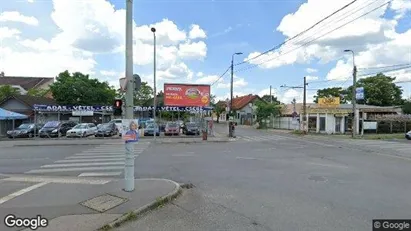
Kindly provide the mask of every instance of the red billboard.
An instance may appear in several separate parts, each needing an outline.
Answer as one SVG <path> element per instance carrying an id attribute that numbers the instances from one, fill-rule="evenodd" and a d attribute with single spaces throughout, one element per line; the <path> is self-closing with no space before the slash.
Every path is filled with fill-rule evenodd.
<path id="1" fill-rule="evenodd" d="M 198 85 L 188 84 L 174 84 L 164 83 L 164 106 L 191 106 L 200 107 L 209 106 L 210 102 L 210 85 Z"/>

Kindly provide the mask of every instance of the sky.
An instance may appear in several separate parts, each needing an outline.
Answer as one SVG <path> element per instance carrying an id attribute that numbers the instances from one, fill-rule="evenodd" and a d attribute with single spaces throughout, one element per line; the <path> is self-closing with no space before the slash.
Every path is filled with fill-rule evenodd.
<path id="1" fill-rule="evenodd" d="M 282 103 L 290 103 L 294 97 L 298 102 L 302 101 L 302 89 L 289 87 L 302 87 L 304 75 L 308 82 L 307 99 L 311 102 L 316 90 L 327 87 L 348 87 L 352 82 L 353 55 L 343 51 L 347 49 L 353 50 L 360 78 L 383 69 L 377 68 L 411 63 L 411 0 L 393 0 L 384 5 L 388 0 L 359 0 L 304 33 L 300 33 L 353 0 L 289 0 L 247 0 L 135 0 L 133 4 L 133 54 L 134 72 L 153 87 L 153 34 L 150 27 L 156 27 L 157 49 L 157 91 L 163 90 L 163 83 L 178 83 L 211 84 L 211 90 L 218 100 L 228 100 L 230 89 L 230 70 L 224 75 L 234 56 L 234 96 L 257 94 L 261 96 L 269 93 L 272 85 L 272 92 Z M 54 77 L 66 70 L 73 72 L 79 71 L 119 87 L 119 78 L 124 77 L 125 63 L 125 0 L 1 0 L 0 13 L 0 70 L 8 76 Z M 404 91 L 404 97 L 411 96 L 411 67 L 386 73 L 397 78 Z"/>

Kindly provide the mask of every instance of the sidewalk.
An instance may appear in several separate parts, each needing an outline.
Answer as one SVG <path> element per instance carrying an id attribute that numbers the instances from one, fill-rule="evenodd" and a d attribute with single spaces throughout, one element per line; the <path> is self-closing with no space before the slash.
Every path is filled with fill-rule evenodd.
<path id="1" fill-rule="evenodd" d="M 106 231 L 109 226 L 113 227 L 123 222 L 136 217 L 167 202 L 177 196 L 181 190 L 180 186 L 175 182 L 164 179 L 139 179 L 135 180 L 135 191 L 130 193 L 122 190 L 124 185 L 122 180 L 106 180 L 74 178 L 62 178 L 18 176 L 8 178 L 0 179 L 0 217 L 4 219 L 8 214 L 12 214 L 19 218 L 35 218 L 39 215 L 48 220 L 48 227 L 36 229 L 46 231 L 93 231 L 104 227 Z M 2 219 L 0 230 L 21 230 L 30 231 L 29 227 L 20 227 L 8 228 Z"/>

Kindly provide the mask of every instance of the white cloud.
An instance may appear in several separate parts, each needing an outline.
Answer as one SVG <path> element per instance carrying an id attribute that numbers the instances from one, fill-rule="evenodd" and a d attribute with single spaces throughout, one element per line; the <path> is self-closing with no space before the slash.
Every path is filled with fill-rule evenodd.
<path id="1" fill-rule="evenodd" d="M 204 73 L 203 72 L 199 72 L 195 75 L 198 77 L 200 77 L 204 76 Z"/>
<path id="2" fill-rule="evenodd" d="M 233 83 L 233 87 L 236 88 L 242 88 L 248 85 L 248 82 L 243 78 L 237 77 L 239 76 L 234 75 Z M 231 84 L 229 81 L 227 83 L 221 82 L 217 83 L 217 84 L 216 88 L 225 89 L 226 89 L 230 88 Z"/>
<path id="3" fill-rule="evenodd" d="M 16 11 L 5 11 L 0 14 L 0 22 L 19 22 L 34 26 L 36 26 L 40 23 L 38 21 L 35 17 L 29 16 L 25 16 Z"/>
<path id="4" fill-rule="evenodd" d="M 361 68 L 364 68 L 380 66 L 386 66 L 407 63 L 411 62 L 411 29 L 401 34 L 395 34 L 392 40 L 383 44 L 369 46 L 369 49 L 355 54 L 355 59 L 356 65 L 359 70 L 358 75 L 366 74 L 367 73 L 373 73 L 370 70 L 366 71 L 361 71 Z M 349 54 L 347 60 L 339 60 L 334 68 L 330 70 L 326 78 L 330 80 L 343 80 L 352 75 L 352 67 L 353 69 L 352 58 Z M 411 75 L 407 78 L 411 80 Z M 401 78 L 406 78 L 405 76 Z"/>
<path id="5" fill-rule="evenodd" d="M 392 44 L 400 43 L 404 44 L 411 40 L 410 33 L 398 34 L 395 31 L 398 21 L 384 18 L 385 13 L 389 7 L 399 14 L 404 14 L 410 10 L 409 1 L 399 0 L 394 0 L 392 4 L 381 8 L 315 41 L 301 48 L 297 48 L 311 40 L 328 32 L 377 7 L 383 3 L 379 1 L 373 1 L 359 0 L 354 4 L 315 27 L 305 34 L 276 50 L 251 61 L 249 63 L 257 64 L 265 62 L 259 66 L 262 68 L 276 68 L 285 65 L 296 64 L 304 64 L 316 59 L 321 63 L 327 63 L 343 57 L 343 49 L 351 49 L 364 56 L 363 60 L 359 59 L 357 64 L 367 66 L 371 64 L 371 59 L 376 59 L 373 63 L 384 62 L 388 62 L 392 63 L 405 57 L 401 55 L 408 50 L 404 48 L 400 49 Z M 276 29 L 288 38 L 292 37 L 314 24 L 316 22 L 350 2 L 350 0 L 308 0 L 308 2 L 302 4 L 296 12 L 286 15 Z M 246 59 L 261 54 L 258 52 L 253 52 Z M 333 73 L 334 77 L 338 74 L 344 75 L 344 73 Z M 369 62 L 366 62 L 365 57 L 368 57 Z"/>
<path id="6" fill-rule="evenodd" d="M 30 3 L 34 3 L 34 0 L 26 0 Z"/>
<path id="7" fill-rule="evenodd" d="M 403 18 L 409 10 L 410 12 L 411 10 L 411 1 L 407 0 L 396 0 L 391 3 L 391 9 L 395 11 L 398 14 L 394 17 L 397 19 Z"/>
<path id="8" fill-rule="evenodd" d="M 179 49 L 178 54 L 182 59 L 201 59 L 205 57 L 207 53 L 207 48 L 206 44 L 202 41 L 198 41 L 200 42 L 189 42 L 182 44 L 179 45 Z"/>
<path id="9" fill-rule="evenodd" d="M 206 32 L 202 29 L 201 29 L 199 25 L 193 24 L 191 27 L 191 29 L 189 33 L 189 38 L 192 39 L 202 38 L 203 39 L 207 37 L 206 34 Z"/>
<path id="10" fill-rule="evenodd" d="M 100 70 L 100 74 L 104 76 L 113 77 L 122 77 L 121 74 L 113 70 Z"/>
<path id="11" fill-rule="evenodd" d="M 0 27 L 0 40 L 8 38 L 19 38 L 19 36 L 21 33 L 22 32 L 16 29 L 12 29 L 7 27 Z"/>
<path id="12" fill-rule="evenodd" d="M 308 81 L 317 80 L 320 78 L 317 76 L 306 76 L 306 80 Z"/>
<path id="13" fill-rule="evenodd" d="M 306 72 L 309 73 L 315 73 L 319 71 L 316 69 L 310 68 L 306 68 Z"/>
<path id="14" fill-rule="evenodd" d="M 125 44 L 125 9 L 116 10 L 112 4 L 106 0 L 78 1 L 75 5 L 66 0 L 52 0 L 53 10 L 51 14 L 51 18 L 60 31 L 50 39 L 43 37 L 32 39 L 26 39 L 23 33 L 16 29 L 4 27 L 0 28 L 0 39 L 3 39 L 0 54 L 2 58 L 0 67 L 7 75 L 54 76 L 63 70 L 78 71 L 89 73 L 98 73 L 99 77 L 110 82 L 118 82 L 118 74 L 121 74 L 119 70 L 96 70 L 97 66 L 95 59 L 96 55 L 103 53 L 115 53 L 124 52 Z M 152 27 L 156 27 L 158 78 L 176 81 L 188 81 L 195 75 L 183 61 L 187 59 L 194 60 L 200 60 L 207 56 L 207 46 L 203 41 L 191 42 L 188 38 L 187 33 L 184 29 L 180 29 L 174 22 L 168 19 L 164 19 L 151 25 L 134 25 L 133 34 L 133 60 L 135 65 L 152 65 L 154 52 Z M 26 22 L 31 25 L 38 23 L 35 18 L 23 16 L 18 13 L 5 12 L 1 14 L 1 20 Z M 199 28 L 193 26 L 191 31 L 197 33 Z M 25 68 L 21 68 L 20 63 L 25 63 Z M 23 37 L 23 40 L 17 40 L 18 36 Z M 143 78 L 152 79 L 145 74 Z"/>
<path id="15" fill-rule="evenodd" d="M 220 83 L 223 82 L 223 79 L 219 77 L 221 76 L 215 75 L 207 75 L 209 76 L 204 76 L 195 80 L 195 83 L 200 84 L 212 84 L 216 82 L 216 83 Z"/>

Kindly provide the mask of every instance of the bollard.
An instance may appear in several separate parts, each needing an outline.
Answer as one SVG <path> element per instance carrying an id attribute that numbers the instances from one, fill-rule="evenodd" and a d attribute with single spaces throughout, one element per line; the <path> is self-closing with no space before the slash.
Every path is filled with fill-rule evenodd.
<path id="1" fill-rule="evenodd" d="M 129 192 L 134 190 L 135 186 L 134 175 L 134 165 L 135 161 L 134 150 L 134 144 L 133 142 L 129 142 L 125 144 L 125 191 Z"/>

